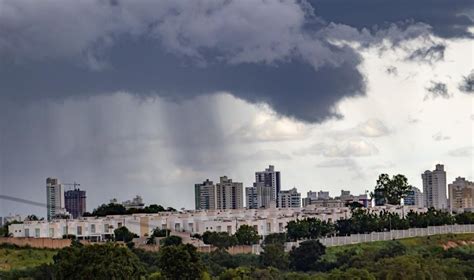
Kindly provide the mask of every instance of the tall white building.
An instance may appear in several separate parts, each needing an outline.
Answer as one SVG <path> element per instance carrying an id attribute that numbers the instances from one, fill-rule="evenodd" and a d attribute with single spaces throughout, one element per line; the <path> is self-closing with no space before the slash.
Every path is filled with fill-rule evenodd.
<path id="1" fill-rule="evenodd" d="M 280 208 L 297 208 L 301 207 L 301 193 L 298 193 L 297 188 L 293 188 L 289 190 L 280 191 L 279 196 L 278 195 L 279 200 L 278 204 Z"/>
<path id="2" fill-rule="evenodd" d="M 268 168 L 263 171 L 257 172 L 255 174 L 255 182 L 254 187 L 266 187 L 270 188 L 270 200 L 276 203 L 276 206 L 279 207 L 278 202 L 278 195 L 281 189 L 281 183 L 280 172 L 275 170 L 274 166 L 270 165 Z M 268 191 L 264 190 L 266 191 L 261 191 L 266 193 Z"/>
<path id="3" fill-rule="evenodd" d="M 224 210 L 225 209 L 243 209 L 243 183 L 239 182 L 234 182 L 226 176 L 222 176 L 224 177 L 220 177 L 220 182 L 216 186 L 216 209 Z"/>
<path id="4" fill-rule="evenodd" d="M 66 213 L 65 209 L 64 190 L 63 186 L 62 186 L 57 178 L 52 178 L 48 177 L 46 180 L 46 188 L 47 210 L 47 217 L 48 221 L 52 220 L 56 215 L 60 214 L 64 214 Z"/>
<path id="5" fill-rule="evenodd" d="M 216 189 L 214 184 L 213 183 L 213 182 L 208 179 L 201 184 L 195 184 L 195 206 L 196 210 L 203 210 L 216 209 L 216 192 L 215 194 Z"/>
<path id="6" fill-rule="evenodd" d="M 424 201 L 424 206 L 430 208 L 428 207 L 433 207 L 436 209 L 448 209 L 446 190 L 446 173 L 442 164 L 436 164 L 435 170 L 431 171 L 427 170 L 422 174 Z"/>
<path id="7" fill-rule="evenodd" d="M 474 210 L 474 182 L 469 181 L 462 177 L 457 177 L 452 183 L 448 185 L 449 197 L 449 201 L 450 209 L 457 212 L 467 210 Z"/>
<path id="8" fill-rule="evenodd" d="M 195 200 L 196 210 L 207 210 L 218 209 L 222 210 L 227 209 L 239 209 L 243 208 L 243 184 L 239 182 L 234 182 L 226 176 L 220 177 L 220 183 L 215 184 L 208 179 L 201 184 L 195 184 Z"/>
<path id="9" fill-rule="evenodd" d="M 266 186 L 262 183 L 254 183 L 252 187 L 246 187 L 246 201 L 247 205 L 246 205 L 248 209 L 252 209 L 269 208 L 272 204 L 272 187 Z M 273 203 L 276 207 L 276 201 L 273 201 Z"/>

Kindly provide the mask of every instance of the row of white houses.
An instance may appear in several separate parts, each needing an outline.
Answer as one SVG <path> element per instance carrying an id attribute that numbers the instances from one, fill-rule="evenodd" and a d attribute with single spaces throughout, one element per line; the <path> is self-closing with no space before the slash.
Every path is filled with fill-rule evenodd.
<path id="1" fill-rule="evenodd" d="M 175 232 L 185 232 L 191 235 L 196 233 L 201 234 L 207 231 L 228 232 L 233 235 L 241 225 L 251 225 L 263 236 L 273 233 L 285 232 L 287 223 L 293 220 L 311 217 L 326 221 L 334 221 L 345 218 L 349 218 L 351 214 L 350 209 L 346 207 L 336 208 L 312 208 L 308 206 L 304 208 L 294 208 L 280 209 L 276 208 L 264 209 L 212 210 L 173 212 L 164 212 L 152 214 L 117 215 L 102 217 L 89 217 L 71 220 L 62 219 L 50 221 L 26 221 L 21 224 L 14 224 L 9 226 L 9 232 L 15 237 L 51 238 L 60 239 L 67 234 L 74 235 L 80 239 L 86 239 L 94 241 L 101 241 L 113 236 L 115 229 L 125 226 L 132 232 L 141 237 L 148 236 L 155 229 L 168 229 Z M 403 216 L 411 210 L 424 213 L 427 209 L 408 206 L 381 206 L 369 208 L 373 211 L 380 211 L 385 210 L 398 213 Z"/>

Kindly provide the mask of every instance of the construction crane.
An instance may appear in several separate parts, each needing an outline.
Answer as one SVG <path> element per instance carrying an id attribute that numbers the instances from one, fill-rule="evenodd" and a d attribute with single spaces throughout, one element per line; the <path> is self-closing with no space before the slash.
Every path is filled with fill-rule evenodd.
<path id="1" fill-rule="evenodd" d="M 80 184 L 75 182 L 74 180 L 74 183 L 62 183 L 63 185 L 70 186 L 74 186 L 74 191 L 78 185 L 79 187 L 80 185 Z"/>

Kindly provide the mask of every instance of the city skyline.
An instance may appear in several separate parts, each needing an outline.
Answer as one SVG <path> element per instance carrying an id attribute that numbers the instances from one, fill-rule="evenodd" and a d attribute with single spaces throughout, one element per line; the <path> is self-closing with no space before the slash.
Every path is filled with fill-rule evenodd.
<path id="1" fill-rule="evenodd" d="M 420 174 L 440 163 L 445 165 L 448 184 L 460 176 L 474 182 L 473 39 L 474 27 L 471 1 L 458 0 L 456 6 L 448 1 L 402 0 L 388 6 L 382 1 L 362 0 L 353 5 L 348 1 L 311 0 L 307 1 L 193 1 L 187 5 L 177 1 L 43 1 L 7 0 L 0 3 L 0 25 L 9 27 L 0 30 L 0 195 L 44 203 L 44 178 L 54 176 L 65 182 L 78 181 L 87 192 L 88 211 L 115 196 L 120 202 L 140 193 L 146 203 L 156 203 L 177 208 L 194 206 L 193 187 L 197 182 L 226 175 L 249 188 L 254 181 L 254 172 L 272 164 L 282 172 L 282 190 L 297 187 L 299 192 L 329 190 L 333 194 L 345 188 L 356 194 L 372 189 L 380 173 L 406 175 L 410 184 L 422 189 Z M 42 207 L 0 199 L 0 215 L 45 213 Z"/>
<path id="2" fill-rule="evenodd" d="M 187 210 L 195 209 L 197 210 L 214 209 L 238 209 L 242 208 L 251 209 L 256 209 L 248 205 L 249 201 L 243 184 L 239 182 L 234 182 L 225 175 L 223 176 L 219 176 L 220 183 L 215 184 L 209 179 L 204 180 L 202 184 L 196 184 L 189 190 L 195 198 L 193 206 L 185 207 L 179 207 L 179 210 L 183 208 Z M 457 183 L 459 179 L 465 180 L 464 177 L 458 176 L 451 182 L 446 179 L 446 170 L 444 170 L 444 165 L 437 163 L 433 171 L 427 170 L 421 174 L 422 188 L 425 192 L 420 193 L 424 196 L 417 198 L 415 204 L 415 197 L 410 198 L 411 203 L 406 205 L 417 205 L 426 207 L 426 203 L 428 203 L 430 207 L 433 206 L 437 209 L 444 209 L 451 210 L 452 206 L 448 204 L 451 201 L 449 186 Z M 146 205 L 155 204 L 161 204 L 154 201 L 144 201 L 139 193 L 134 194 L 135 198 L 133 200 L 127 200 L 121 203 L 119 203 L 115 195 L 86 209 L 85 204 L 85 194 L 86 190 L 76 188 L 76 186 L 82 185 L 75 182 L 73 184 L 61 183 L 58 178 L 48 177 L 46 180 L 47 184 L 46 189 L 47 198 L 45 203 L 38 201 L 29 200 L 13 197 L 6 196 L 1 199 L 8 201 L 15 201 L 27 205 L 38 207 L 38 209 L 44 208 L 48 214 L 43 217 L 50 221 L 49 212 L 50 214 L 49 200 L 50 194 L 49 190 L 52 183 L 60 187 L 59 193 L 63 193 L 62 197 L 59 201 L 59 205 L 64 204 L 65 199 L 67 205 L 67 198 L 64 194 L 68 192 L 80 191 L 82 196 L 84 196 L 83 204 L 82 213 L 87 212 L 91 212 L 99 206 L 105 204 L 112 203 L 112 202 L 121 204 L 127 208 L 142 208 Z M 330 191 L 326 188 L 318 189 L 310 189 L 307 191 L 300 191 L 295 187 L 289 188 L 281 188 L 281 192 L 286 194 L 293 191 L 298 195 L 300 203 L 299 205 L 303 207 L 305 206 L 305 199 L 308 199 L 314 195 L 315 200 L 323 198 L 322 200 L 342 198 L 344 192 L 352 197 L 351 200 L 357 201 L 357 197 L 361 198 L 364 194 L 367 195 L 373 188 L 367 189 L 359 193 L 354 192 L 350 188 L 342 189 L 335 191 Z M 440 171 L 443 172 L 443 180 L 434 188 L 444 188 L 446 195 L 446 202 L 441 206 L 428 201 L 425 195 L 427 190 L 428 189 L 433 188 L 425 185 L 425 178 L 429 174 L 436 172 Z M 229 182 L 237 185 L 240 190 L 238 200 L 241 204 L 236 208 L 230 206 L 224 207 L 217 201 L 219 196 L 225 195 L 224 191 L 220 189 L 219 185 Z M 258 180 L 260 174 L 271 171 L 278 173 L 278 180 L 281 182 L 280 171 L 275 170 L 273 165 L 268 165 L 270 166 L 263 171 L 255 171 L 255 180 Z M 20 215 L 24 216 L 32 214 L 42 218 L 43 216 L 41 212 L 27 212 L 23 213 L 19 212 L 11 212 L 2 214 L 3 216 L 16 215 Z M 203 186 L 207 186 L 212 187 L 212 192 L 214 197 L 210 205 L 209 197 L 211 189 L 205 189 L 205 198 L 200 195 L 201 190 L 198 189 Z M 278 207 L 275 200 L 273 206 L 270 202 L 270 193 L 268 193 L 268 205 L 262 206 L 264 208 Z M 67 213 L 67 207 L 61 207 L 59 214 Z M 64 185 L 74 185 L 74 189 L 65 190 Z M 420 192 L 420 188 L 409 182 L 412 185 L 415 192 Z M 344 198 L 337 204 L 339 208 L 344 206 Z M 472 197 L 471 199 L 466 204 L 472 205 Z M 249 189 L 255 189 L 255 181 L 252 187 Z M 467 184 L 474 184 L 467 179 Z M 163 204 L 164 207 L 168 207 L 171 205 Z M 309 200 L 306 205 L 312 204 Z M 202 198 L 207 199 L 204 203 Z M 136 206 L 127 206 L 132 204 Z M 140 202 L 136 202 L 139 198 Z M 340 192 L 339 196 L 336 194 Z M 80 210 L 73 210 L 74 212 Z M 236 194 L 232 194 L 232 197 Z M 54 212 L 51 216 L 54 216 Z M 392 175 L 396 174 L 388 174 Z M 329 206 L 333 207 L 337 206 Z"/>

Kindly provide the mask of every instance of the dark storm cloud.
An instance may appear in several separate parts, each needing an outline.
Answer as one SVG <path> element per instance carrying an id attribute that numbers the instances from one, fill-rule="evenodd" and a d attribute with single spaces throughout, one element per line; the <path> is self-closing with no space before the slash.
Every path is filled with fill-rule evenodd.
<path id="1" fill-rule="evenodd" d="M 339 40 L 357 41 L 365 45 L 389 38 L 397 41 L 426 34 L 427 26 L 412 28 L 407 24 L 399 28 L 392 23 L 407 19 L 434 24 L 434 30 L 445 30 L 439 26 L 459 25 L 457 9 L 447 8 L 443 19 L 434 15 L 431 22 L 422 10 L 418 16 L 412 12 L 403 17 L 395 18 L 388 15 L 383 20 L 378 13 L 371 14 L 372 21 L 358 22 L 356 17 L 343 11 L 348 2 L 341 1 L 339 10 L 344 17 L 336 17 L 330 2 L 280 1 L 224 1 L 153 1 L 131 2 L 125 1 L 37 2 L 5 0 L 1 2 L 0 25 L 0 93 L 11 98 L 86 96 L 123 90 L 138 94 L 151 95 L 156 94 L 178 100 L 219 91 L 227 91 L 238 97 L 251 102 L 267 102 L 279 113 L 310 122 L 321 121 L 336 114 L 332 108 L 341 98 L 365 93 L 365 79 L 358 69 L 361 58 L 354 49 L 332 42 Z M 354 29 L 349 24 L 360 28 L 387 23 L 391 23 L 386 32 L 380 27 L 375 33 Z M 415 55 L 430 58 L 439 57 L 440 49 L 436 47 Z M 443 4 L 436 2 L 433 9 L 437 11 Z M 361 6 L 366 6 L 372 1 L 361 1 Z M 461 1 L 456 7 L 466 5 Z"/>
<path id="2" fill-rule="evenodd" d="M 460 84 L 459 85 L 459 90 L 460 90 L 465 93 L 470 94 L 474 93 L 474 70 L 473 70 L 467 75 L 462 77 L 462 80 Z"/>
<path id="3" fill-rule="evenodd" d="M 112 69 L 100 71 L 91 71 L 86 68 L 62 62 L 45 63 L 41 62 L 11 65 L 0 70 L 1 79 L 0 92 L 8 93 L 15 98 L 28 98 L 33 95 L 50 97 L 92 95 L 120 90 L 148 95 L 157 94 L 173 99 L 181 99 L 221 91 L 228 91 L 240 98 L 253 102 L 267 102 L 279 113 L 308 121 L 320 121 L 331 114 L 330 107 L 343 97 L 363 93 L 365 86 L 362 75 L 356 68 L 359 62 L 358 57 L 354 52 L 354 61 L 348 61 L 339 66 L 324 65 L 316 70 L 309 64 L 299 59 L 270 65 L 245 63 L 229 65 L 225 63 L 215 62 L 202 67 L 191 62 L 187 63 L 175 56 L 158 49 L 151 41 L 124 41 L 110 49 L 107 59 Z M 352 53 L 350 49 L 335 50 L 343 54 Z M 131 52 L 140 56 L 130 56 Z"/>
<path id="4" fill-rule="evenodd" d="M 474 35 L 467 30 L 474 25 L 474 2 L 471 0 L 403 0 L 359 0 L 355 1 L 351 0 L 308 0 L 315 8 L 315 14 L 325 19 L 326 21 L 340 23 L 359 28 L 379 29 L 391 23 L 412 20 L 415 22 L 425 23 L 431 26 L 434 34 L 443 38 L 464 37 L 472 38 Z"/>

